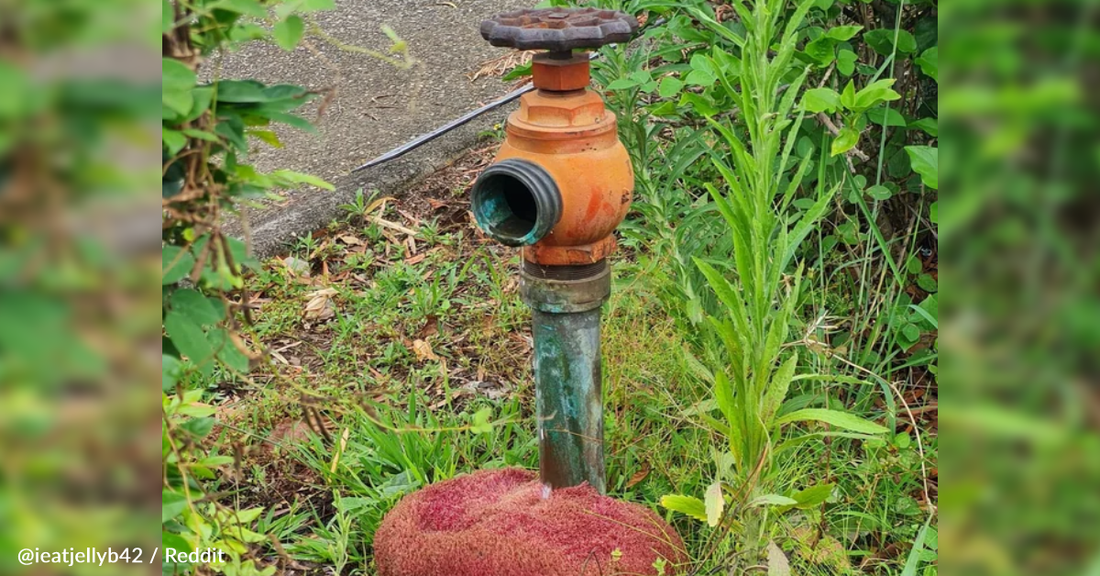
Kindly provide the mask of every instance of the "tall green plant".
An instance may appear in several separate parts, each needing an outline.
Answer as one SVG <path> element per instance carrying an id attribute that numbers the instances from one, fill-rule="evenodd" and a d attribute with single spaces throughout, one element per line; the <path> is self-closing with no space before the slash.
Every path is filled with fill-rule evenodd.
<path id="1" fill-rule="evenodd" d="M 731 101 L 740 123 L 706 113 L 709 124 L 721 137 L 731 154 L 713 153 L 711 160 L 723 178 L 723 187 L 705 184 L 734 241 L 731 261 L 694 259 L 721 303 L 721 313 L 707 317 L 721 345 L 710 354 L 712 366 L 700 370 L 712 374 L 714 401 L 723 418 L 711 421 L 728 439 L 730 471 L 720 471 L 703 500 L 667 496 L 662 503 L 706 520 L 711 526 L 740 527 L 743 547 L 751 560 L 764 546 L 765 511 L 769 506 L 784 510 L 817 506 L 829 496 L 832 486 L 822 485 L 799 491 L 776 485 L 775 454 L 786 446 L 797 444 L 818 433 L 795 432 L 789 444 L 777 445 L 785 424 L 814 420 L 858 434 L 880 434 L 887 429 L 843 411 L 812 408 L 780 412 L 798 368 L 798 355 L 790 344 L 791 333 L 800 325 L 798 305 L 802 279 L 802 264 L 791 269 L 798 248 L 827 210 L 841 183 L 828 186 L 819 178 L 813 203 L 799 215 L 789 210 L 811 162 L 807 154 L 789 179 L 785 176 L 806 109 L 796 106 L 809 70 L 794 63 L 798 31 L 813 2 L 804 0 L 788 12 L 788 0 L 759 0 L 749 4 L 733 3 L 745 31 L 742 35 L 721 24 L 701 8 L 689 8 L 695 17 L 730 45 L 730 53 L 715 47 L 711 63 L 723 96 Z M 735 278 L 727 279 L 724 269 L 728 268 Z"/>

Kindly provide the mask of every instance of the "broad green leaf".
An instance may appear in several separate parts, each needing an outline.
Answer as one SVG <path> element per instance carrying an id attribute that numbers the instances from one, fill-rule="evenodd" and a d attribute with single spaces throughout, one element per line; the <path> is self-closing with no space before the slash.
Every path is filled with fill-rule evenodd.
<path id="1" fill-rule="evenodd" d="M 181 151 L 188 141 L 186 136 L 180 132 L 169 128 L 162 128 L 162 141 L 169 156 L 174 156 Z"/>
<path id="2" fill-rule="evenodd" d="M 717 81 L 716 77 L 708 71 L 700 70 L 693 70 L 687 74 L 684 81 L 686 85 L 693 86 L 710 87 Z"/>
<path id="3" fill-rule="evenodd" d="M 933 189 L 938 189 L 938 149 L 934 147 L 924 146 L 907 146 L 905 149 L 910 157 L 911 165 L 914 171 L 919 174 L 924 185 Z"/>
<path id="4" fill-rule="evenodd" d="M 164 119 L 178 120 L 180 117 L 185 116 L 192 111 L 194 104 L 194 96 L 191 91 L 183 90 L 177 90 L 173 91 L 164 89 L 162 92 L 162 105 L 175 115 L 164 115 Z"/>
<path id="5" fill-rule="evenodd" d="M 197 81 L 197 77 L 196 73 L 183 63 L 173 58 L 164 57 L 162 60 L 162 90 L 167 91 L 182 91 L 189 90 L 194 87 Z"/>
<path id="6" fill-rule="evenodd" d="M 232 28 L 229 33 L 229 39 L 234 42 L 244 42 L 267 38 L 269 34 L 266 28 L 254 23 L 249 22 L 247 23 L 239 23 Z"/>
<path id="7" fill-rule="evenodd" d="M 797 500 L 777 494 L 766 494 L 752 499 L 747 505 L 749 507 L 772 506 L 795 506 L 799 503 Z"/>
<path id="8" fill-rule="evenodd" d="M 181 118 L 180 122 L 189 122 L 196 119 L 209 109 L 213 101 L 214 91 L 210 86 L 198 86 L 186 92 L 193 101 L 190 112 L 185 115 Z"/>
<path id="9" fill-rule="evenodd" d="M 242 510 L 226 510 L 227 513 L 217 518 L 224 524 L 230 526 L 235 526 L 240 525 L 247 526 L 252 524 L 264 511 L 264 507 L 255 507 Z M 202 460 L 205 465 L 214 466 L 228 464 L 234 461 L 232 457 L 214 457 Z M 216 464 L 214 458 L 228 458 L 228 460 L 216 460 Z"/>
<path id="10" fill-rule="evenodd" d="M 260 19 L 265 19 L 268 15 L 267 9 L 257 0 L 218 0 L 219 8 Z"/>
<path id="11" fill-rule="evenodd" d="M 792 499 L 796 502 L 796 507 L 800 509 L 808 509 L 818 506 L 826 501 L 833 491 L 834 484 L 828 483 L 823 483 L 802 490 L 792 495 Z"/>
<path id="12" fill-rule="evenodd" d="M 678 79 L 671 76 L 665 76 L 660 82 L 658 90 L 658 94 L 663 98 L 672 98 L 678 94 L 683 88 L 683 82 Z"/>
<path id="13" fill-rule="evenodd" d="M 177 383 L 182 374 L 182 365 L 177 357 L 167 355 L 162 355 L 162 390 L 167 392 L 175 389 Z"/>
<path id="14" fill-rule="evenodd" d="M 306 101 L 308 94 L 306 90 L 300 86 L 286 85 L 267 86 L 254 80 L 220 80 L 212 85 L 217 91 L 217 98 L 218 102 L 243 103 L 270 103 L 279 109 L 266 108 L 264 112 L 268 112 L 291 109 Z"/>
<path id="15" fill-rule="evenodd" d="M 706 97 L 702 95 L 689 92 L 682 93 L 679 105 L 684 106 L 690 106 L 700 115 L 710 117 L 721 111 L 714 103 Z"/>
<path id="16" fill-rule="evenodd" d="M 907 127 L 908 125 L 904 117 L 900 112 L 893 108 L 877 107 L 867 111 L 867 116 L 868 120 L 877 125 L 891 127 Z"/>
<path id="17" fill-rule="evenodd" d="M 187 500 L 185 495 L 171 490 L 162 490 L 162 523 L 173 519 L 183 512 L 188 506 Z"/>
<path id="18" fill-rule="evenodd" d="M 868 31 L 863 34 L 864 41 L 878 53 L 884 56 L 889 56 L 893 51 L 895 35 L 895 29 L 877 29 Z M 917 47 L 916 41 L 913 35 L 909 32 L 905 30 L 899 30 L 897 36 L 897 51 L 901 54 L 910 54 L 916 51 Z"/>
<path id="19" fill-rule="evenodd" d="M 657 103 L 648 107 L 648 111 L 655 116 L 664 117 L 676 117 L 680 116 L 680 111 L 675 101 L 669 100 L 659 100 Z"/>
<path id="20" fill-rule="evenodd" d="M 247 373 L 250 368 L 250 362 L 248 357 L 238 349 L 232 340 L 227 330 L 223 328 L 216 328 L 207 333 L 208 340 L 215 351 L 217 359 L 223 364 L 230 369 L 243 374 Z"/>
<path id="21" fill-rule="evenodd" d="M 191 418 L 179 426 L 199 439 L 205 438 L 211 432 L 216 421 L 211 417 L 203 417 L 199 418 Z"/>
<path id="22" fill-rule="evenodd" d="M 707 521 L 706 509 L 703 501 L 694 497 L 679 495 L 666 495 L 661 498 L 660 503 L 662 507 L 677 512 L 684 514 L 701 521 Z"/>
<path id="23" fill-rule="evenodd" d="M 831 156 L 836 156 L 844 153 L 851 149 L 858 143 L 859 137 L 859 133 L 848 125 L 841 129 L 831 145 Z"/>
<path id="24" fill-rule="evenodd" d="M 924 51 L 914 62 L 919 65 L 923 73 L 933 79 L 938 83 L 938 47 L 933 47 Z"/>
<path id="25" fill-rule="evenodd" d="M 819 421 L 843 429 L 868 434 L 880 434 L 889 431 L 884 427 L 875 423 L 856 416 L 851 413 L 828 409 L 807 408 L 784 415 L 777 420 L 777 425 L 803 421 Z"/>
<path id="26" fill-rule="evenodd" d="M 275 148 L 282 148 L 283 144 L 275 132 L 264 130 L 248 130 L 248 135 L 253 136 Z"/>
<path id="27" fill-rule="evenodd" d="M 697 52 L 693 54 L 690 63 L 692 70 L 706 72 L 712 75 L 715 75 L 715 67 L 713 61 L 702 54 Z"/>
<path id="28" fill-rule="evenodd" d="M 502 81 L 507 82 L 532 75 L 532 66 L 530 62 L 519 65 L 515 67 L 501 78 Z"/>
<path id="29" fill-rule="evenodd" d="M 836 62 L 836 67 L 839 72 L 845 76 L 850 76 L 854 73 L 856 63 L 858 59 L 858 55 L 850 49 L 842 49 L 837 53 Z"/>
<path id="30" fill-rule="evenodd" d="M 182 133 L 188 137 L 211 142 L 220 142 L 218 136 L 210 132 L 196 129 L 189 129 L 191 128 L 182 130 Z"/>
<path id="31" fill-rule="evenodd" d="M 705 505 L 706 519 L 708 526 L 713 527 L 717 526 L 721 518 L 725 505 L 721 482 L 717 481 L 709 486 L 705 493 Z"/>
<path id="32" fill-rule="evenodd" d="M 625 77 L 614 80 L 604 88 L 609 91 L 624 90 L 639 86 L 641 83 L 630 77 Z"/>
<path id="33" fill-rule="evenodd" d="M 254 269 L 259 269 L 260 263 L 258 259 L 249 252 L 248 245 L 242 240 L 235 238 L 226 238 L 234 263 L 239 267 L 244 267 Z"/>
<path id="34" fill-rule="evenodd" d="M 194 266 L 195 262 L 191 252 L 180 247 L 174 246 L 166 246 L 162 248 L 162 285 L 167 285 L 174 284 L 188 275 Z"/>
<path id="35" fill-rule="evenodd" d="M 214 352 L 203 331 L 199 324 L 184 314 L 176 311 L 169 311 L 164 320 L 164 328 L 173 345 L 193 364 L 197 366 L 204 377 L 209 377 L 212 370 Z"/>
<path id="36" fill-rule="evenodd" d="M 806 91 L 803 96 L 802 105 L 805 110 L 812 113 L 826 112 L 831 113 L 836 111 L 841 106 L 840 96 L 836 91 L 829 88 L 815 88 Z"/>
<path id="37" fill-rule="evenodd" d="M 640 85 L 648 83 L 652 81 L 652 76 L 650 71 L 646 70 L 637 70 L 630 74 L 629 78 L 634 81 L 638 85 Z"/>
<path id="38" fill-rule="evenodd" d="M 901 96 L 891 88 L 895 81 L 893 78 L 879 80 L 861 89 L 855 96 L 854 103 L 850 108 L 854 110 L 865 110 L 873 107 L 880 103 L 896 100 L 900 99 Z"/>
<path id="39" fill-rule="evenodd" d="M 193 545 L 178 534 L 166 531 L 162 531 L 162 546 L 182 552 L 189 553 L 193 551 Z M 164 566 L 168 566 L 167 560 Z"/>
<path id="40" fill-rule="evenodd" d="M 823 36 L 808 43 L 805 47 L 804 53 L 808 56 L 820 67 L 825 67 L 832 63 L 835 57 L 835 49 L 836 41 L 826 36 Z"/>
<path id="41" fill-rule="evenodd" d="M 938 225 L 938 201 L 931 203 L 929 210 L 929 218 L 932 223 Z"/>
<path id="42" fill-rule="evenodd" d="M 848 109 L 855 109 L 856 103 L 856 94 L 854 82 L 853 80 L 849 80 L 841 94 L 841 104 Z"/>
<path id="43" fill-rule="evenodd" d="M 173 6 L 170 0 L 162 0 L 162 26 L 161 28 L 162 34 L 166 34 L 173 29 L 175 16 Z"/>
<path id="44" fill-rule="evenodd" d="M 493 413 L 491 408 L 486 407 L 479 410 L 473 415 L 469 429 L 473 434 L 487 434 L 492 432 L 493 426 L 491 419 Z"/>
<path id="45" fill-rule="evenodd" d="M 914 121 L 909 124 L 909 128 L 921 130 L 933 137 L 938 137 L 938 120 L 934 118 L 923 118 L 918 120 Z"/>
<path id="46" fill-rule="evenodd" d="M 844 25 L 842 26 L 836 26 L 831 28 L 826 32 L 825 36 L 832 39 L 842 42 L 849 40 L 862 30 L 863 26 L 859 25 Z"/>
<path id="47" fill-rule="evenodd" d="M 916 343 L 920 338 L 920 331 L 919 327 L 911 323 L 903 325 L 901 332 L 906 341 L 910 343 Z"/>
<path id="48" fill-rule="evenodd" d="M 162 58 L 162 102 L 164 106 L 181 116 L 188 114 L 192 108 L 194 101 L 191 91 L 195 86 L 197 79 L 196 73 L 180 61 L 170 58 Z"/>
<path id="49" fill-rule="evenodd" d="M 294 50 L 302 38 L 304 33 L 304 22 L 300 16 L 292 14 L 276 24 L 273 29 L 273 35 L 277 43 L 283 50 L 290 51 Z"/>
<path id="50" fill-rule="evenodd" d="M 274 122 L 280 122 L 307 132 L 314 133 L 317 131 L 316 127 L 307 120 L 293 114 L 277 112 L 270 112 L 266 115 Z"/>
<path id="51" fill-rule="evenodd" d="M 889 199 L 894 193 L 887 187 L 883 185 L 876 185 L 866 189 L 866 194 L 876 201 L 883 201 Z"/>
<path id="52" fill-rule="evenodd" d="M 193 289 L 187 288 L 175 290 L 169 298 L 170 309 L 185 314 L 194 321 L 202 325 L 211 325 L 220 322 L 223 318 L 223 314 L 218 311 L 205 296 Z"/>

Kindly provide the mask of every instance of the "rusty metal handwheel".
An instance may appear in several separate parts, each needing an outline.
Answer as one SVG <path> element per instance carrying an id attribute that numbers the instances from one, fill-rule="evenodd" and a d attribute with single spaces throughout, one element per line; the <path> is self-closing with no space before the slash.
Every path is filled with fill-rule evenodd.
<path id="1" fill-rule="evenodd" d="M 577 9 L 551 8 L 547 9 L 527 9 L 504 13 L 482 22 L 480 29 L 481 35 L 494 46 L 531 50 L 541 49 L 553 52 L 562 52 L 574 49 L 599 47 L 607 44 L 626 42 L 630 40 L 639 28 L 637 20 L 628 14 L 618 11 L 591 8 Z"/>

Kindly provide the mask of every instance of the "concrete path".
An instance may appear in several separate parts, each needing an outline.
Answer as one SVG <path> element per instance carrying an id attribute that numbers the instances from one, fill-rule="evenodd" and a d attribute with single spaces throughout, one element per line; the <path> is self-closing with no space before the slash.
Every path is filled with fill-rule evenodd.
<path id="1" fill-rule="evenodd" d="M 311 103 L 303 115 L 318 123 L 318 135 L 290 129 L 277 130 L 285 146 L 280 150 L 261 144 L 251 159 L 262 172 L 285 168 L 317 175 L 336 185 L 336 193 L 312 189 L 293 192 L 285 204 L 246 211 L 245 222 L 232 223 L 230 232 L 249 239 L 260 257 L 277 253 L 297 236 L 322 227 L 341 213 L 337 207 L 353 198 L 357 188 L 378 189 L 392 195 L 410 181 L 437 168 L 472 144 L 478 133 L 502 121 L 515 104 L 502 107 L 400 159 L 352 175 L 350 170 L 389 150 L 506 93 L 508 87 L 497 78 L 481 79 L 474 84 L 466 77 L 485 60 L 507 53 L 505 49 L 491 47 L 477 33 L 481 20 L 496 13 L 535 5 L 536 0 L 337 0 L 337 11 L 317 13 L 317 22 L 327 34 L 347 44 L 385 51 L 391 43 L 380 28 L 385 23 L 400 35 L 420 64 L 405 71 L 364 54 L 343 50 L 319 38 L 308 38 L 309 46 L 300 46 L 290 54 L 275 46 L 257 44 L 223 59 L 220 76 L 227 78 L 252 78 L 268 83 L 294 83 L 314 90 L 335 89 L 318 119 L 320 102 Z"/>

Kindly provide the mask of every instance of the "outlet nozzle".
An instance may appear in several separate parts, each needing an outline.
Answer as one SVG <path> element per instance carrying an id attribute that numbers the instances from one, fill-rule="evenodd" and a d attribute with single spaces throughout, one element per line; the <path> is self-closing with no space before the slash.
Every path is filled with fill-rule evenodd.
<path id="1" fill-rule="evenodd" d="M 532 162 L 517 158 L 509 158 L 494 164 L 484 170 L 473 185 L 471 203 L 477 224 L 487 235 L 507 246 L 517 247 L 535 244 L 550 232 L 562 216 L 562 198 L 556 182 L 544 168 Z"/>

